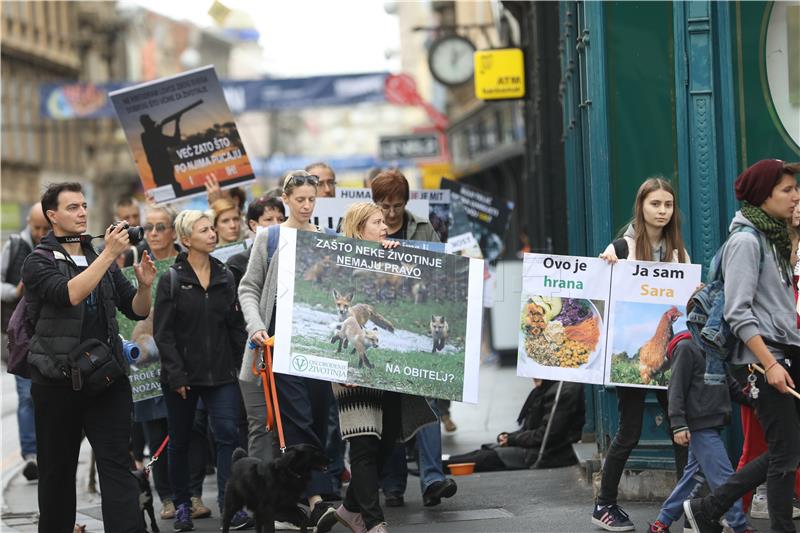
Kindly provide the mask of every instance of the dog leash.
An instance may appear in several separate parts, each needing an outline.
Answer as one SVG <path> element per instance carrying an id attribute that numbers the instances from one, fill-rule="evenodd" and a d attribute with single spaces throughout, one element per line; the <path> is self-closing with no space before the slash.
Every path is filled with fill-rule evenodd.
<path id="1" fill-rule="evenodd" d="M 283 431 L 272 362 L 272 348 L 274 345 L 274 335 L 267 342 L 259 351 L 260 357 L 254 358 L 252 370 L 253 374 L 260 376 L 264 393 L 267 414 L 266 425 L 267 430 L 270 431 L 275 427 L 277 428 L 280 448 L 281 453 L 285 453 L 286 447 Z"/>
<path id="2" fill-rule="evenodd" d="M 145 467 L 144 470 L 145 475 L 149 477 L 152 467 L 158 460 L 160 455 L 161 455 L 169 441 L 169 435 L 167 435 L 155 453 Z"/>

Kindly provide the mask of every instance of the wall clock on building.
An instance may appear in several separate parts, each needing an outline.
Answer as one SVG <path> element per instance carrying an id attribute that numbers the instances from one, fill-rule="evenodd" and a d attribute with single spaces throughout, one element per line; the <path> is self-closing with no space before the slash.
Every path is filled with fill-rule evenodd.
<path id="1" fill-rule="evenodd" d="M 472 79 L 474 72 L 473 54 L 477 50 L 473 43 L 467 38 L 456 35 L 450 35 L 439 39 L 432 44 L 428 56 L 429 68 L 434 78 L 439 82 L 448 86 L 457 86 L 465 83 Z"/>

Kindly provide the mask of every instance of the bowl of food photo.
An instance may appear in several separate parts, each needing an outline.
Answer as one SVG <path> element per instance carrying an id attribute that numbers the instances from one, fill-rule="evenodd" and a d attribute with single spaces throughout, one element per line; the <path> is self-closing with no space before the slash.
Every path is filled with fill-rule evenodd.
<path id="1" fill-rule="evenodd" d="M 602 346 L 601 339 L 603 329 L 602 316 L 594 303 L 589 299 L 553 297 L 530 295 L 523 302 L 521 311 L 520 332 L 520 343 L 526 356 L 540 365 L 559 368 L 584 368 L 591 364 L 600 354 Z"/>

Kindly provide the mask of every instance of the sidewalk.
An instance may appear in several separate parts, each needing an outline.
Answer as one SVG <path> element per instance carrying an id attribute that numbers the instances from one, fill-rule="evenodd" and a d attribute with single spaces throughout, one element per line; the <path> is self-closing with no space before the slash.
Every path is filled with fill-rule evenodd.
<path id="1" fill-rule="evenodd" d="M 583 480 L 577 467 L 548 470 L 533 470 L 479 474 L 455 478 L 459 486 L 457 494 L 436 507 L 423 508 L 417 477 L 409 477 L 405 508 L 385 508 L 386 517 L 393 533 L 421 532 L 582 532 L 601 531 L 590 524 L 592 501 L 591 487 Z M 451 414 L 459 429 L 453 434 L 444 434 L 444 452 L 450 454 L 466 452 L 492 441 L 499 432 L 514 428 L 518 412 L 532 385 L 530 380 L 516 377 L 514 368 L 481 367 L 480 403 L 476 405 L 453 403 Z M 27 482 L 21 475 L 14 475 L 6 486 L 4 469 L 2 532 L 36 532 L 36 483 Z M 89 494 L 87 488 L 90 447 L 84 442 L 78 468 L 78 523 L 87 525 L 86 531 L 92 533 L 103 532 L 99 495 Z M 216 485 L 214 475 L 205 480 L 203 500 L 213 511 L 213 518 L 195 521 L 195 530 L 201 532 L 219 532 L 219 514 L 216 505 Z M 658 510 L 658 503 L 625 503 L 624 507 L 640 532 L 647 529 L 647 521 L 653 521 Z M 172 531 L 171 521 L 158 521 L 160 531 Z M 768 531 L 768 522 L 755 520 L 754 525 Z M 8 418 L 3 418 L 3 432 L 10 430 Z M 0 381 L 4 387 L 4 408 L 7 377 L 6 373 Z M 341 526 L 335 526 L 333 532 L 346 532 Z M 155 503 L 157 517 L 161 505 Z"/>

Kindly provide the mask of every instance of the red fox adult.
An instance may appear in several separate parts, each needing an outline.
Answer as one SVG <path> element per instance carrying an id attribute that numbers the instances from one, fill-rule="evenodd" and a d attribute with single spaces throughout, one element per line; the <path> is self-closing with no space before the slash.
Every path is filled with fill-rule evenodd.
<path id="1" fill-rule="evenodd" d="M 366 355 L 367 348 L 372 347 L 378 347 L 377 327 L 370 330 L 362 327 L 354 316 L 349 316 L 341 325 L 333 335 L 331 339 L 331 343 L 339 342 L 339 347 L 337 353 L 341 351 L 342 347 L 342 342 L 349 342 L 353 347 L 352 351 L 357 353 L 359 358 L 358 367 L 360 368 L 366 365 L 369 369 L 375 367 L 368 359 Z"/>

